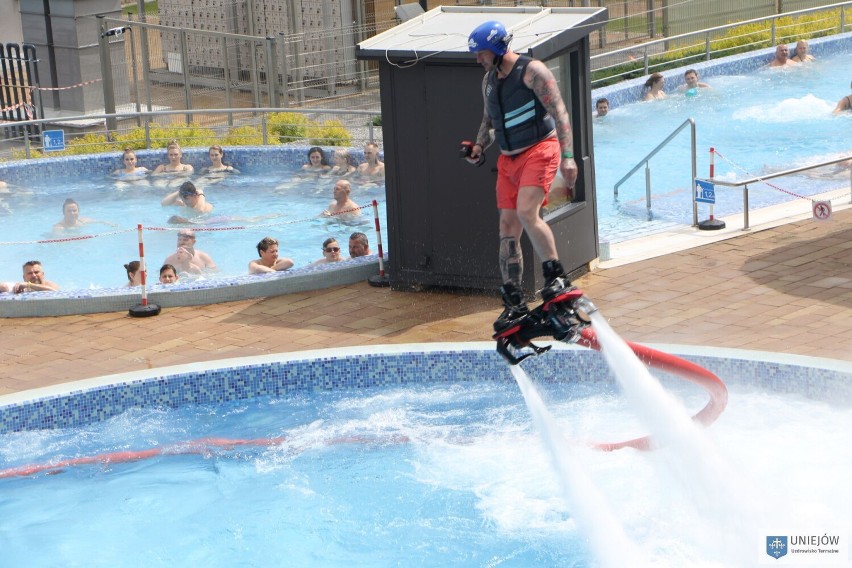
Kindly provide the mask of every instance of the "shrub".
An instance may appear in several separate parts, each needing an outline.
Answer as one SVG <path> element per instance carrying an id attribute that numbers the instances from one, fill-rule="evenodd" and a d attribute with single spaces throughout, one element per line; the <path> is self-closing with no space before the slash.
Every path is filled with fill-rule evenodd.
<path id="1" fill-rule="evenodd" d="M 280 112 L 269 115 L 267 129 L 270 139 L 276 139 L 282 143 L 286 143 L 304 139 L 307 135 L 308 129 L 316 124 L 303 114 L 297 113 Z"/>
<path id="2" fill-rule="evenodd" d="M 260 130 L 254 126 L 247 126 L 234 127 L 230 129 L 223 141 L 223 145 L 230 146 L 250 146 L 263 144 L 263 136 Z M 271 143 L 277 143 L 277 139 L 268 141 Z"/>
<path id="3" fill-rule="evenodd" d="M 343 125 L 339 120 L 329 120 L 318 126 L 311 127 L 310 132 L 310 144 L 318 146 L 351 146 L 351 133 Z"/>

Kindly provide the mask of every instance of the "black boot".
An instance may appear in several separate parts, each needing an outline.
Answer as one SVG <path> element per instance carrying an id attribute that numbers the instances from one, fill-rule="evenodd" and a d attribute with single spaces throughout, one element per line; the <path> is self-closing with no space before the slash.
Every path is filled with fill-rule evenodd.
<path id="1" fill-rule="evenodd" d="M 522 289 L 513 282 L 507 282 L 500 288 L 505 308 L 503 312 L 494 323 L 494 328 L 495 332 L 499 333 L 508 329 L 518 324 L 526 317 L 529 312 Z"/>
<path id="2" fill-rule="evenodd" d="M 559 260 L 549 260 L 542 263 L 545 285 L 540 291 L 543 301 L 547 301 L 555 297 L 559 294 L 573 288 Z"/>

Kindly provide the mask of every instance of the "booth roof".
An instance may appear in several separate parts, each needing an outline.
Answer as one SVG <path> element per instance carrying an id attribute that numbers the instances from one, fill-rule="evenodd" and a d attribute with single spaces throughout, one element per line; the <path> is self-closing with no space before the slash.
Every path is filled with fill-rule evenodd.
<path id="1" fill-rule="evenodd" d="M 547 59 L 605 24 L 607 17 L 607 8 L 480 7 L 440 6 L 407 21 L 360 43 L 357 50 L 358 59 L 405 60 L 419 60 L 424 58 L 448 60 L 469 60 L 470 56 L 467 43 L 470 32 L 485 21 L 498 19 L 513 35 L 511 49 L 518 53 L 527 54 L 540 59 Z"/>

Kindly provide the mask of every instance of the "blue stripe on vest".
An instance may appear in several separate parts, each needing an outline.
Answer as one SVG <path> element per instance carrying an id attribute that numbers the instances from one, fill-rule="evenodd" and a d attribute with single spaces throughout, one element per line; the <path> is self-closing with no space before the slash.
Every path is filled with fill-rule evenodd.
<path id="1" fill-rule="evenodd" d="M 508 120 L 514 117 L 518 114 L 525 112 L 530 109 L 534 108 L 535 100 L 530 100 L 530 101 L 518 108 L 508 112 L 504 113 L 504 119 Z"/>
<path id="2" fill-rule="evenodd" d="M 508 128 L 515 126 L 519 124 L 527 121 L 535 117 L 535 110 L 533 109 L 511 120 L 505 121 L 505 127 Z"/>

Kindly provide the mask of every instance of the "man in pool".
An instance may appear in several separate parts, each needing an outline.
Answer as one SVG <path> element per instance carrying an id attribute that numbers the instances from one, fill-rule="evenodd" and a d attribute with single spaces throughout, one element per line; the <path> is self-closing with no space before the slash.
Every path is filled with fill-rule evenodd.
<path id="1" fill-rule="evenodd" d="M 209 254 L 199 249 L 195 248 L 196 240 L 195 232 L 191 229 L 178 229 L 177 236 L 177 250 L 165 259 L 164 264 L 168 264 L 179 265 L 179 250 L 182 248 L 187 249 L 192 255 L 192 263 L 196 265 L 201 269 L 205 271 L 215 271 L 218 267 Z"/>
<path id="2" fill-rule="evenodd" d="M 385 166 L 383 162 L 378 159 L 379 151 L 378 143 L 372 142 L 367 142 L 364 147 L 364 152 L 365 162 L 359 165 L 356 170 L 357 175 L 361 177 L 384 180 Z"/>
<path id="3" fill-rule="evenodd" d="M 361 232 L 353 232 L 349 239 L 349 248 L 350 258 L 354 258 L 371 255 L 372 253 L 370 249 L 368 239 L 365 233 Z"/>
<path id="4" fill-rule="evenodd" d="M 15 293 L 22 293 L 34 291 L 56 291 L 60 289 L 60 285 L 46 279 L 44 273 L 41 262 L 37 260 L 31 260 L 23 264 L 23 282 L 15 284 L 12 291 Z"/>
<path id="5" fill-rule="evenodd" d="M 277 240 L 271 237 L 264 237 L 256 246 L 260 258 L 250 261 L 248 268 L 250 274 L 255 274 L 268 273 L 287 270 L 293 267 L 294 263 L 290 258 L 279 258 L 279 244 Z"/>
<path id="6" fill-rule="evenodd" d="M 187 181 L 182 184 L 178 190 L 167 195 L 161 202 L 162 206 L 176 205 L 186 207 L 192 210 L 198 214 L 205 214 L 210 213 L 213 209 L 213 205 L 207 202 L 203 192 L 199 191 L 192 182 Z"/>
<path id="7" fill-rule="evenodd" d="M 561 172 L 568 188 L 574 188 L 578 172 L 574 159 L 572 133 L 569 116 L 553 74 L 544 63 L 515 53 L 508 48 L 512 37 L 500 22 L 490 21 L 477 27 L 469 36 L 469 51 L 474 52 L 478 63 L 485 69 L 482 85 L 484 104 L 483 117 L 468 162 L 476 164 L 491 141 L 490 129 L 494 129 L 501 153 L 498 159 L 497 204 L 500 213 L 499 232 L 500 236 L 499 265 L 504 285 L 500 288 L 505 308 L 494 324 L 495 331 L 499 333 L 518 325 L 529 312 L 521 285 L 523 262 L 519 240 L 525 230 L 536 252 L 544 260 L 542 265 L 545 281 L 541 294 L 546 302 L 571 286 L 559 259 L 553 233 L 539 213 L 542 206 L 546 204 L 548 192 L 557 170 Z"/>
<path id="8" fill-rule="evenodd" d="M 799 64 L 789 58 L 789 47 L 785 44 L 780 44 L 776 46 L 774 59 L 767 65 L 770 67 L 785 67 L 798 65 Z"/>
<path id="9" fill-rule="evenodd" d="M 322 212 L 322 216 L 331 216 L 352 217 L 361 215 L 360 206 L 350 198 L 351 190 L 351 186 L 350 182 L 344 179 L 339 179 L 335 184 L 333 188 L 333 193 L 334 199 L 329 205 L 327 209 Z"/>
<path id="10" fill-rule="evenodd" d="M 609 102 L 607 98 L 601 98 L 596 101 L 595 107 L 596 111 L 596 118 L 601 118 L 607 115 L 609 111 Z"/>

